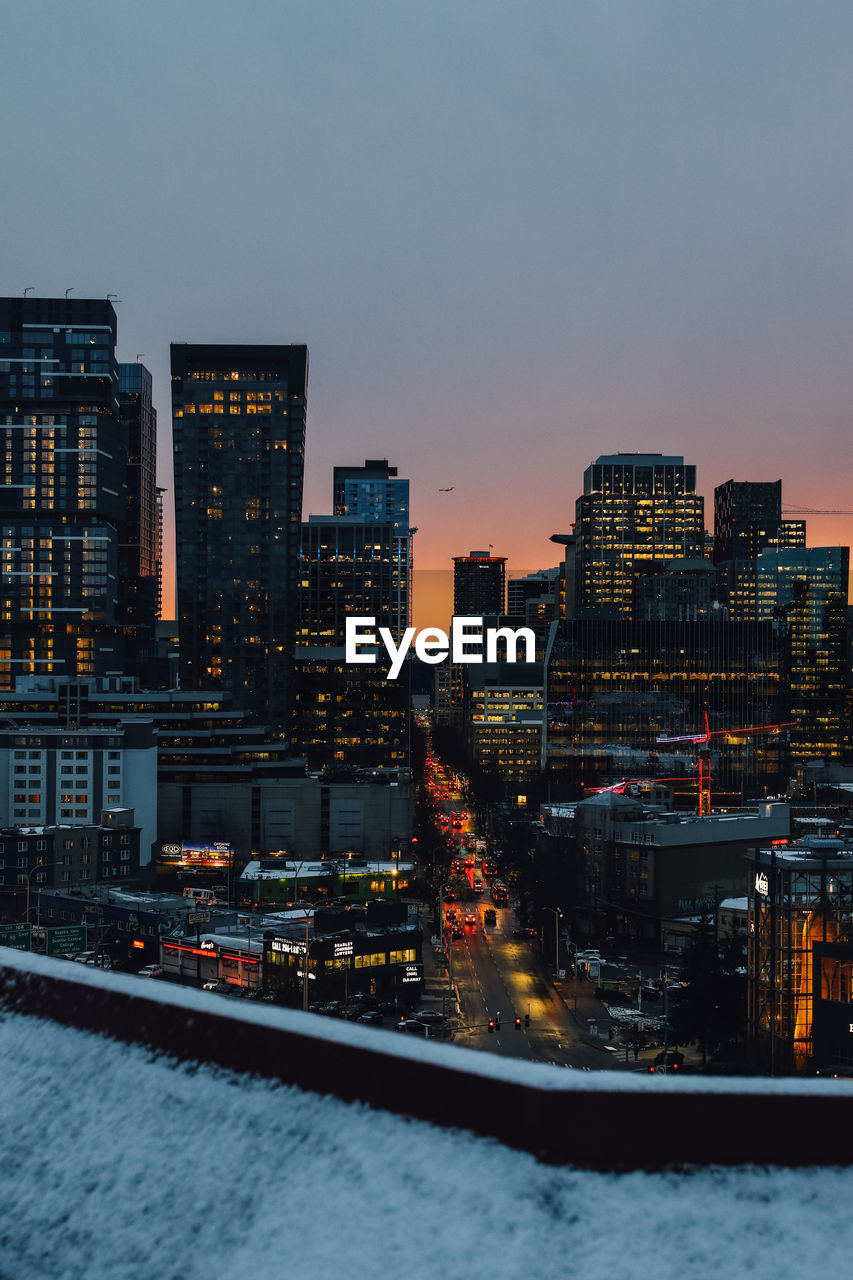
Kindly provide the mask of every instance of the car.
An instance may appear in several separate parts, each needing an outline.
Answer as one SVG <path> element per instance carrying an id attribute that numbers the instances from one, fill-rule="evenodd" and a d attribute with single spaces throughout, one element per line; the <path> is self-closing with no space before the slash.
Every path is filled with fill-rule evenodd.
<path id="1" fill-rule="evenodd" d="M 648 1066 L 648 1073 L 680 1072 L 683 1068 L 685 1059 L 683 1052 L 675 1050 L 662 1051 L 656 1055 L 653 1063 Z"/>
<path id="2" fill-rule="evenodd" d="M 161 966 L 154 964 L 149 964 L 139 970 L 137 976 L 149 978 L 159 978 L 163 976 L 164 972 Z"/>
<path id="3" fill-rule="evenodd" d="M 457 939 L 464 936 L 465 931 L 463 926 L 459 924 L 454 924 L 451 929 L 451 934 L 454 939 Z"/>
<path id="4" fill-rule="evenodd" d="M 491 907 L 484 910 L 484 925 L 496 925 L 497 919 L 496 911 Z"/>
<path id="5" fill-rule="evenodd" d="M 484 891 L 484 885 L 482 881 L 476 878 L 473 883 L 473 890 L 475 894 L 482 894 Z"/>
<path id="6" fill-rule="evenodd" d="M 368 1010 L 358 1016 L 356 1022 L 367 1025 L 378 1025 L 383 1023 L 384 1019 L 384 1015 L 378 1010 Z"/>
<path id="7" fill-rule="evenodd" d="M 75 953 L 73 956 L 73 960 L 79 963 L 88 964 L 93 963 L 95 955 L 95 951 L 84 951 L 86 952 Z"/>
<path id="8" fill-rule="evenodd" d="M 477 920 L 475 915 L 469 912 L 465 915 L 464 919 L 464 923 L 466 927 L 476 927 Z"/>
<path id="9" fill-rule="evenodd" d="M 528 940 L 537 937 L 537 929 L 530 927 L 518 927 L 512 930 L 512 937 L 515 939 L 524 939 Z"/>
<path id="10" fill-rule="evenodd" d="M 430 1025 L 441 1025 L 443 1026 L 447 1024 L 447 1019 L 445 1015 L 435 1010 L 422 1010 L 411 1015 L 412 1019 Z"/>

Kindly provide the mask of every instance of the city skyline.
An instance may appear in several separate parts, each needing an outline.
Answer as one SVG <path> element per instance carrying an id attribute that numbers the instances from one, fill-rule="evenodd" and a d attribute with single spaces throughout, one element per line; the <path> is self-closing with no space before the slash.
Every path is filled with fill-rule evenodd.
<path id="1" fill-rule="evenodd" d="M 568 531 L 584 467 L 602 452 L 650 450 L 679 454 L 696 467 L 708 522 L 713 488 L 728 479 L 784 481 L 787 506 L 847 510 L 845 467 L 851 391 L 848 354 L 853 180 L 841 160 L 850 148 L 849 79 L 853 18 L 847 6 L 825 0 L 804 16 L 793 3 L 722 4 L 704 12 L 669 3 L 573 9 L 546 3 L 499 11 L 484 2 L 406 8 L 387 3 L 297 11 L 262 2 L 245 15 L 219 3 L 170 8 L 155 0 L 142 28 L 129 11 L 52 4 L 8 16 L 4 106 L 21 122 L 3 148 L 17 191 L 7 230 L 4 293 L 117 299 L 119 359 L 151 368 L 171 547 L 169 343 L 307 343 L 311 356 L 303 515 L 323 513 L 331 468 L 384 456 L 411 478 L 416 570 L 450 569 L 452 557 L 491 543 L 512 574 L 548 566 L 550 533 Z M 851 518 L 810 516 L 810 544 L 849 544 Z M 62 207 L 42 198 L 46 173 L 62 186 Z M 74 111 L 67 111 L 68 73 L 74 67 Z"/>

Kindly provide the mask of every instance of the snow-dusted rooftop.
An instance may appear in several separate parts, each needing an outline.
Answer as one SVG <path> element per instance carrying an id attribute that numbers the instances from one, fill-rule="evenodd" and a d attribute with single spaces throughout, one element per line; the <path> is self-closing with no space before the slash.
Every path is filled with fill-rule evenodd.
<path id="1" fill-rule="evenodd" d="M 853 1191 L 853 1172 L 835 1169 L 707 1171 L 690 1174 L 600 1174 L 540 1165 L 534 1158 L 486 1140 L 220 1071 L 176 1066 L 143 1050 L 18 1015 L 0 1020 L 0 1091 L 6 1116 L 0 1190 L 3 1213 L 3 1272 L 20 1280 L 146 1279 L 178 1275 L 184 1280 L 251 1280 L 284 1275 L 341 1280 L 435 1280 L 515 1280 L 519 1277 L 642 1280 L 717 1280 L 846 1274 L 853 1245 L 853 1221 L 839 1210 Z"/>

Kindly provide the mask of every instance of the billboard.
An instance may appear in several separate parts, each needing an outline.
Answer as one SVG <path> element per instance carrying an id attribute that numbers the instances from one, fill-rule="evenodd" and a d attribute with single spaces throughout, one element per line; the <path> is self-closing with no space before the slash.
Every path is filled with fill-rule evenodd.
<path id="1" fill-rule="evenodd" d="M 166 842 L 160 847 L 158 860 L 161 866 L 177 870 L 207 870 L 226 869 L 231 865 L 232 857 L 231 843 L 222 842 L 182 841 L 184 842 Z"/>

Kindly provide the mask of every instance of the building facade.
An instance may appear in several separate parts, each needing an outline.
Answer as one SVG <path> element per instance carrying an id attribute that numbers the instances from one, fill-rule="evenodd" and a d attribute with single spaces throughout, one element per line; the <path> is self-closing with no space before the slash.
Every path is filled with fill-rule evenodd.
<path id="1" fill-rule="evenodd" d="M 150 470 L 141 481 L 143 444 L 147 467 L 153 464 L 153 421 L 150 406 L 139 441 L 140 470 L 131 462 L 129 404 L 123 407 L 119 365 L 116 359 L 116 315 L 110 300 L 26 298 L 0 299 L 0 429 L 4 465 L 0 493 L 0 689 L 12 689 L 16 676 L 57 674 L 70 678 L 124 673 L 126 637 L 134 646 L 138 631 L 153 628 L 154 597 L 143 590 L 152 568 L 148 560 L 131 561 L 129 547 L 147 545 L 147 500 Z M 140 385 L 151 386 L 146 370 L 137 365 Z"/>
<path id="2" fill-rule="evenodd" d="M 292 692 L 292 649 L 296 624 L 296 598 L 304 461 L 308 353 L 306 346 L 179 345 L 171 346 L 177 566 L 177 604 L 182 688 L 223 687 L 256 719 L 283 727 L 289 721 Z"/>
<path id="3" fill-rule="evenodd" d="M 701 559 L 704 553 L 703 500 L 696 492 L 696 468 L 679 456 L 622 453 L 600 456 L 584 473 L 584 493 L 576 500 L 576 608 L 599 611 L 615 616 L 632 617 L 635 574 L 639 571 L 677 559 Z"/>
<path id="4" fill-rule="evenodd" d="M 836 1064 L 849 1074 L 853 1061 L 851 962 L 851 919 L 853 915 L 853 851 L 845 840 L 808 836 L 794 845 L 765 842 L 749 855 L 748 1030 L 756 1061 L 772 1075 L 813 1072 L 816 1067 Z M 822 1015 L 816 1031 L 814 1014 Z"/>
<path id="5" fill-rule="evenodd" d="M 453 604 L 453 615 L 474 616 L 502 615 L 505 611 L 506 577 L 506 557 L 494 557 L 487 551 L 472 551 L 466 556 L 454 557 Z"/>

